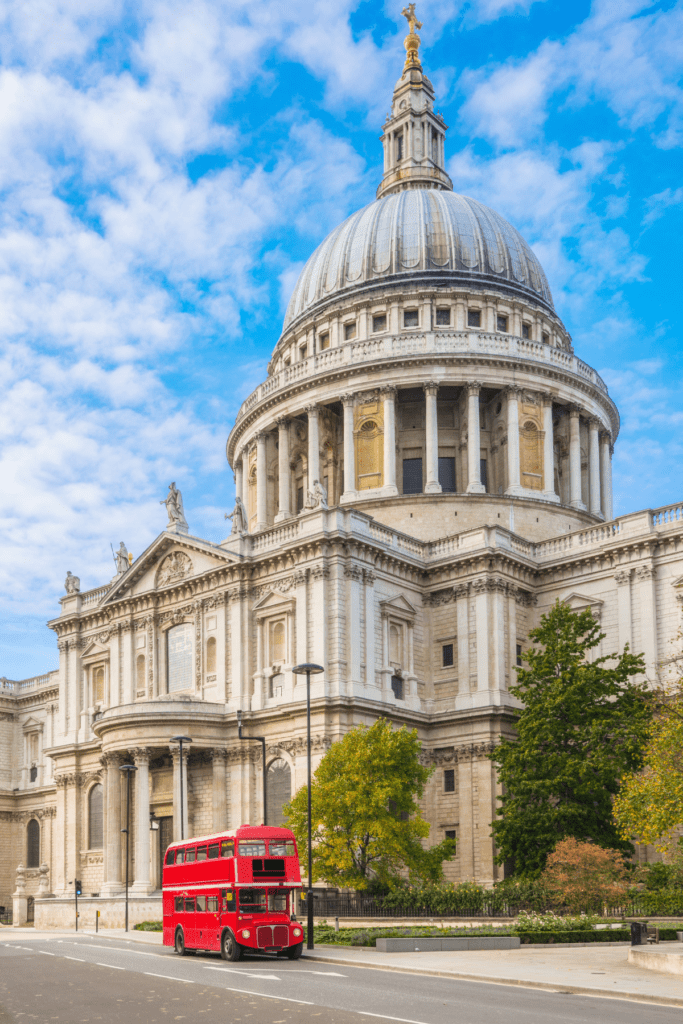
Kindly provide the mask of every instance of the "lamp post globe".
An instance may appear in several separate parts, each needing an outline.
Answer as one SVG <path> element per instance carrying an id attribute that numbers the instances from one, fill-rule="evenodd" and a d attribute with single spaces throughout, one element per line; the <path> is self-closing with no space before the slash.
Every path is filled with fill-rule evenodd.
<path id="1" fill-rule="evenodd" d="M 308 876 L 307 903 L 307 949 L 312 950 L 314 946 L 314 939 L 312 873 L 312 821 L 311 798 L 311 730 L 310 703 L 310 675 L 324 673 L 324 667 L 315 663 L 301 663 L 293 668 L 293 673 L 300 675 L 306 675 L 307 732 L 307 830 L 308 862 L 307 866 Z"/>
<path id="2" fill-rule="evenodd" d="M 181 840 L 184 840 L 184 799 L 183 776 L 183 743 L 192 743 L 192 738 L 186 735 L 177 735 L 170 738 L 169 743 L 179 743 L 180 777 L 180 822 Z"/>

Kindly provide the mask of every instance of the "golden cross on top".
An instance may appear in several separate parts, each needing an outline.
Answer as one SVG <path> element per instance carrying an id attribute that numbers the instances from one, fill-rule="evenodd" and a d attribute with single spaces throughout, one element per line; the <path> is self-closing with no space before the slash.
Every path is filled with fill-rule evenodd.
<path id="1" fill-rule="evenodd" d="M 408 21 L 411 35 L 415 35 L 415 28 L 420 29 L 422 28 L 422 23 L 417 20 L 415 13 L 415 3 L 410 3 L 407 8 L 404 7 L 401 13 Z"/>

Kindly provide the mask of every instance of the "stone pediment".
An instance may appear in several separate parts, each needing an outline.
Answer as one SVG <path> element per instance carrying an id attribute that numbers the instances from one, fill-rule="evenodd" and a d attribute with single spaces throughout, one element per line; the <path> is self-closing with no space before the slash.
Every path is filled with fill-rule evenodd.
<path id="1" fill-rule="evenodd" d="M 200 539 L 178 534 L 164 533 L 155 540 L 114 584 L 102 604 L 110 604 L 119 599 L 157 590 L 165 590 L 208 572 L 213 572 L 222 565 L 235 564 L 240 558 L 222 548 Z"/>
<path id="2" fill-rule="evenodd" d="M 561 602 L 569 607 L 572 612 L 579 613 L 589 608 L 595 618 L 599 620 L 602 612 L 602 608 L 604 604 L 603 600 L 597 597 L 590 596 L 576 592 L 572 592 L 561 598 Z"/>
<path id="3" fill-rule="evenodd" d="M 108 646 L 105 646 L 98 640 L 93 639 L 89 641 L 86 638 L 86 645 L 81 656 L 82 660 L 87 660 L 101 658 L 109 658 L 110 651 Z"/>
<path id="4" fill-rule="evenodd" d="M 401 594 L 391 598 L 379 602 L 380 606 L 387 611 L 396 611 L 408 614 L 415 615 L 416 611 L 413 605 Z"/>
<path id="5" fill-rule="evenodd" d="M 293 607 L 295 603 L 294 599 L 290 594 L 289 596 L 277 590 L 272 590 L 259 599 L 254 606 L 253 612 L 258 616 L 268 615 L 271 611 L 276 612 L 288 608 Z"/>

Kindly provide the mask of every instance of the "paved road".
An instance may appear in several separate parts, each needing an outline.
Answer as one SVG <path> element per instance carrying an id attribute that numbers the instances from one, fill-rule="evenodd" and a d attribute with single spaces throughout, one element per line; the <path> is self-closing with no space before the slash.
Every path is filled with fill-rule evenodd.
<path id="1" fill-rule="evenodd" d="M 141 949 L 141 943 L 98 936 L 44 937 L 9 939 L 4 934 L 0 943 L 0 1024 L 101 1022 L 107 1024 L 215 1021 L 224 1024 L 369 1024 L 374 1020 L 426 1024 L 578 1024 L 589 1021 L 601 1024 L 681 1024 L 681 1009 L 625 1001 L 550 992 L 305 961 L 292 962 L 269 956 L 253 956 L 232 965 L 211 954 L 181 958 L 165 948 Z"/>

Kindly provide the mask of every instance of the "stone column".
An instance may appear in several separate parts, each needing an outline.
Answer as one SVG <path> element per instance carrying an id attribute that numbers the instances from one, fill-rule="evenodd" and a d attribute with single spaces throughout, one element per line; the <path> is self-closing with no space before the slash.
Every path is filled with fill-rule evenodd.
<path id="1" fill-rule="evenodd" d="M 456 603 L 458 694 L 456 698 L 456 707 L 469 707 L 470 681 L 469 616 L 469 583 L 460 584 L 453 589 Z"/>
<path id="2" fill-rule="evenodd" d="M 134 763 L 138 770 L 135 774 L 135 879 L 131 890 L 137 894 L 146 895 L 150 892 L 150 802 L 149 764 L 151 751 L 148 747 L 133 748 Z"/>
<path id="3" fill-rule="evenodd" d="M 519 389 L 515 387 L 509 387 L 506 392 L 507 406 L 507 451 L 508 473 L 508 486 L 505 494 L 512 495 L 520 494 L 522 491 L 520 479 L 519 415 L 518 407 Z"/>
<path id="4" fill-rule="evenodd" d="M 477 382 L 467 383 L 468 407 L 468 481 L 466 493 L 484 493 L 485 489 L 481 481 L 481 475 L 480 456 L 481 458 L 479 399 L 481 384 Z"/>
<path id="5" fill-rule="evenodd" d="M 569 453 L 570 483 L 570 505 L 575 508 L 585 510 L 585 505 L 582 500 L 581 474 L 580 427 L 580 408 L 576 406 L 570 406 L 570 430 Z"/>
<path id="6" fill-rule="evenodd" d="M 638 587 L 640 611 L 639 615 L 641 635 L 640 645 L 643 649 L 647 679 L 654 685 L 658 682 L 657 614 L 655 567 L 651 564 L 645 564 L 635 568 L 635 579 Z"/>
<path id="7" fill-rule="evenodd" d="M 543 398 L 543 428 L 544 432 L 543 449 L 543 471 L 544 475 L 543 498 L 550 501 L 559 502 L 560 498 L 555 491 L 554 458 L 553 402 L 551 395 L 545 394 Z"/>
<path id="8" fill-rule="evenodd" d="M 308 490 L 312 491 L 316 480 L 320 480 L 319 430 L 319 423 L 318 419 L 319 409 L 317 405 L 314 404 L 307 407 L 306 411 L 308 418 Z"/>
<path id="9" fill-rule="evenodd" d="M 633 644 L 632 633 L 632 611 L 631 588 L 631 568 L 615 572 L 614 577 L 617 588 L 617 617 L 619 648 L 622 652 L 627 643 L 631 649 Z"/>
<path id="10" fill-rule="evenodd" d="M 257 484 L 257 514 L 256 531 L 267 529 L 267 454 L 266 450 L 267 436 L 265 432 L 261 432 L 256 435 L 257 447 L 257 460 L 256 464 Z"/>
<path id="11" fill-rule="evenodd" d="M 424 385 L 426 400 L 426 417 L 425 421 L 426 431 L 426 474 L 425 493 L 441 493 L 442 489 L 438 479 L 438 435 L 437 402 L 438 384 L 430 382 Z"/>
<path id="12" fill-rule="evenodd" d="M 602 510 L 605 521 L 611 521 L 613 518 L 612 489 L 612 472 L 611 461 L 612 451 L 611 436 L 609 432 L 605 431 L 600 434 L 599 440 L 600 446 L 601 482 L 602 504 Z"/>
<path id="13" fill-rule="evenodd" d="M 381 389 L 383 397 L 384 423 L 383 495 L 388 496 L 394 496 L 398 494 L 396 483 L 396 444 L 395 421 L 396 399 L 397 389 L 392 386 L 386 386 Z"/>
<path id="14" fill-rule="evenodd" d="M 591 417 L 589 421 L 589 498 L 591 514 L 602 517 L 602 506 L 600 480 L 599 429 L 600 425 L 598 418 Z"/>
<path id="15" fill-rule="evenodd" d="M 214 748 L 211 752 L 213 765 L 212 778 L 212 794 L 213 832 L 225 831 L 228 827 L 227 804 L 227 766 L 228 752 L 226 748 Z"/>
<path id="16" fill-rule="evenodd" d="M 278 512 L 275 518 L 276 523 L 288 519 L 291 515 L 290 503 L 291 497 L 289 420 L 283 417 L 277 420 L 278 430 L 278 458 L 279 474 L 278 497 Z"/>
<path id="17" fill-rule="evenodd" d="M 121 818 L 121 776 L 120 767 L 123 762 L 121 754 L 110 752 L 102 756 L 101 761 L 106 767 L 106 794 L 105 845 L 105 858 L 106 874 L 102 890 L 102 895 L 112 895 L 121 891 L 123 887 L 122 881 Z"/>
<path id="18" fill-rule="evenodd" d="M 243 452 L 238 452 L 235 457 L 234 469 L 235 487 L 236 498 L 238 497 L 244 501 L 244 473 Z"/>
<path id="19" fill-rule="evenodd" d="M 187 763 L 190 746 L 184 742 L 182 765 L 180 758 L 180 747 L 175 745 L 171 746 L 173 761 L 173 823 L 174 841 L 179 841 L 181 837 L 181 814 L 180 791 L 180 779 L 182 770 L 183 787 L 182 820 L 184 824 L 185 839 L 189 838 L 188 808 Z"/>
<path id="20" fill-rule="evenodd" d="M 344 461 L 344 489 L 341 499 L 342 503 L 351 501 L 357 497 L 356 482 L 354 436 L 354 413 L 355 395 L 351 393 L 342 395 L 343 411 L 343 439 Z"/>

